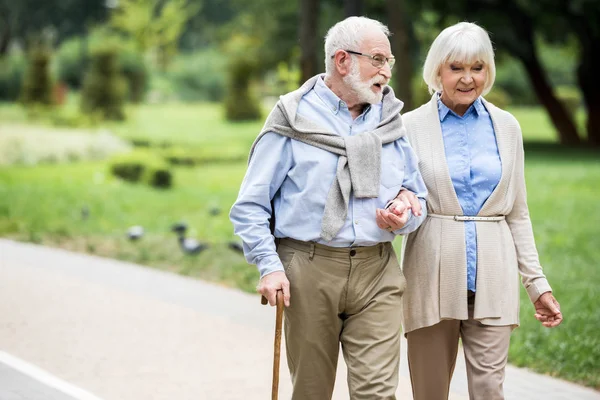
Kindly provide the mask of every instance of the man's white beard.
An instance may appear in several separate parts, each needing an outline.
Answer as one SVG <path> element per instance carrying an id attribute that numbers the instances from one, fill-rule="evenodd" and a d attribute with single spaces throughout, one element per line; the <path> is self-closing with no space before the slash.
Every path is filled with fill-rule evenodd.
<path id="1" fill-rule="evenodd" d="M 362 104 L 366 103 L 371 104 L 379 104 L 382 100 L 384 87 L 387 83 L 384 77 L 377 76 L 366 82 L 361 80 L 358 62 L 353 62 L 351 68 L 350 74 L 344 77 L 343 80 L 353 93 L 355 93 L 357 97 L 358 103 Z M 371 88 L 375 83 L 380 83 L 382 90 L 377 93 L 373 92 Z"/>

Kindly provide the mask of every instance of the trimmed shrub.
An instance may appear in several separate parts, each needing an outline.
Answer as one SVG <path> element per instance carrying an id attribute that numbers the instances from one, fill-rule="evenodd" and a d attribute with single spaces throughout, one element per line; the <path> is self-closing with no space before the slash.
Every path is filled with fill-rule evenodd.
<path id="1" fill-rule="evenodd" d="M 226 100 L 225 98 L 226 119 L 230 121 L 244 121 L 260 119 L 261 115 L 260 110 L 260 103 L 254 94 L 251 89 L 251 80 L 255 71 L 255 65 L 245 58 L 232 59 L 229 68 L 229 81 Z"/>
<path id="2" fill-rule="evenodd" d="M 50 63 L 51 55 L 49 51 L 42 48 L 36 48 L 29 53 L 27 63 L 27 70 L 24 76 L 21 91 L 20 101 L 27 105 L 32 105 L 36 104 L 49 105 L 53 104 L 53 85 L 50 73 Z"/>
<path id="3" fill-rule="evenodd" d="M 168 188 L 172 186 L 172 173 L 165 162 L 159 157 L 150 152 L 146 151 L 137 150 L 130 153 L 120 155 L 112 159 L 110 163 L 110 169 L 112 174 L 124 180 L 131 182 L 140 182 L 158 188 Z"/>
<path id="4" fill-rule="evenodd" d="M 142 55 L 133 51 L 125 50 L 119 54 L 119 59 L 122 72 L 126 79 L 128 84 L 128 97 L 131 102 L 135 103 L 139 103 L 143 101 L 149 85 L 149 73 Z"/>
<path id="5" fill-rule="evenodd" d="M 0 59 L 0 101 L 6 101 L 13 102 L 19 99 L 21 88 L 26 66 L 25 59 L 22 54 L 12 54 Z"/>
<path id="6" fill-rule="evenodd" d="M 63 42 L 57 54 L 58 68 L 58 76 L 59 80 L 66 83 L 72 88 L 78 89 L 83 85 L 84 73 L 90 61 L 90 55 L 89 48 L 99 46 L 90 42 L 96 42 L 100 39 L 94 38 L 85 39 L 81 37 L 75 37 Z M 129 100 L 135 103 L 143 101 L 148 86 L 149 78 L 149 74 L 142 55 L 130 48 L 125 46 L 115 46 L 114 50 L 117 54 L 118 60 L 118 68 L 127 80 Z"/>
<path id="7" fill-rule="evenodd" d="M 125 119 L 123 108 L 127 92 L 127 86 L 124 76 L 120 73 L 116 49 L 109 47 L 104 47 L 96 50 L 93 54 L 91 67 L 85 77 L 81 98 L 81 108 L 83 112 L 94 115 L 97 114 L 104 119 L 119 120 Z"/>
<path id="8" fill-rule="evenodd" d="M 581 94 L 577 88 L 570 86 L 560 86 L 555 89 L 556 95 L 565 107 L 570 114 L 574 116 L 579 108 L 582 102 Z"/>

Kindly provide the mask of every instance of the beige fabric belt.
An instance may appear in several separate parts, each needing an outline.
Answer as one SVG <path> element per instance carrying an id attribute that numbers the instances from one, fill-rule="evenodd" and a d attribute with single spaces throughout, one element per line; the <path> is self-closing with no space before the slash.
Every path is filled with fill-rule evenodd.
<path id="1" fill-rule="evenodd" d="M 498 216 L 475 216 L 453 215 L 455 216 L 449 215 L 445 215 L 428 213 L 426 216 L 434 218 L 447 219 L 457 221 L 470 221 L 493 222 L 498 222 L 506 219 L 504 215 Z"/>

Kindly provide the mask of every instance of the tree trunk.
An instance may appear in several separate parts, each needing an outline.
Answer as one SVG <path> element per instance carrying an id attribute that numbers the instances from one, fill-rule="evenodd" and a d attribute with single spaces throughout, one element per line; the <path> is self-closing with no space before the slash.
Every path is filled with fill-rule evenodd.
<path id="1" fill-rule="evenodd" d="M 2 27 L 0 34 L 0 59 L 7 55 L 11 38 L 11 32 L 10 19 L 8 15 L 5 15 L 0 22 Z"/>
<path id="2" fill-rule="evenodd" d="M 356 16 L 360 16 L 362 13 L 363 8 L 363 4 L 362 0 L 344 0 L 344 15 L 345 17 Z"/>
<path id="3" fill-rule="evenodd" d="M 538 57 L 534 41 L 534 25 L 532 16 L 525 12 L 517 0 L 487 1 L 486 12 L 495 13 L 500 17 L 507 18 L 506 25 L 510 24 L 513 37 L 508 36 L 502 39 L 502 35 L 497 36 L 502 41 L 507 50 L 521 61 L 528 75 L 530 81 L 539 101 L 546 110 L 552 122 L 558 133 L 560 144 L 575 145 L 581 143 L 573 118 L 555 95 L 550 82 L 547 77 Z M 480 1 L 473 0 L 468 3 L 472 6 L 472 10 L 476 10 Z M 471 18 L 476 16 L 471 14 Z"/>
<path id="4" fill-rule="evenodd" d="M 531 60 L 521 60 L 527 72 L 533 87 L 540 102 L 546 110 L 552 122 L 558 131 L 560 143 L 566 145 L 576 145 L 581 143 L 576 127 L 572 118 L 563 105 L 555 96 L 552 88 L 544 72 L 536 55 L 532 54 Z"/>
<path id="5" fill-rule="evenodd" d="M 410 41 L 412 26 L 406 13 L 405 0 L 387 0 L 387 9 L 389 28 L 392 34 L 390 38 L 392 51 L 396 59 L 396 63 L 393 72 L 393 87 L 397 98 L 404 102 L 404 112 L 414 109 L 412 82 L 414 72 L 412 62 Z"/>
<path id="6" fill-rule="evenodd" d="M 589 144 L 595 147 L 600 147 L 600 81 L 597 76 L 597 66 L 600 65 L 600 35 L 594 36 L 591 29 L 587 29 L 582 23 L 578 31 L 581 49 L 580 63 L 577 70 L 577 75 L 579 87 L 582 93 L 587 113 L 587 119 L 586 123 L 587 137 Z"/>
<path id="7" fill-rule="evenodd" d="M 576 145 L 582 143 L 572 117 L 567 111 L 563 104 L 558 100 L 539 60 L 534 43 L 532 29 L 522 28 L 526 31 L 522 38 L 525 50 L 516 53 L 523 64 L 528 75 L 533 88 L 540 102 L 546 110 L 553 124 L 558 131 L 560 143 L 566 145 Z"/>
<path id="8" fill-rule="evenodd" d="M 301 57 L 300 61 L 301 67 L 301 84 L 318 73 L 316 49 L 317 49 L 317 38 L 319 7 L 319 0 L 301 0 L 300 5 L 300 41 Z"/>

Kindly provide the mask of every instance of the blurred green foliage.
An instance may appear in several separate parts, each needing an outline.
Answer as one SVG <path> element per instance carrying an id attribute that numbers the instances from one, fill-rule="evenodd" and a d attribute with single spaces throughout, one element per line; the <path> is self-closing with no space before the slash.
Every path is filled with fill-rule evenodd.
<path id="1" fill-rule="evenodd" d="M 136 150 L 132 152 L 115 156 L 110 162 L 110 170 L 112 174 L 128 182 L 140 182 L 156 188 L 168 188 L 172 186 L 172 173 L 163 159 L 150 151 L 146 150 Z"/>
<path id="2" fill-rule="evenodd" d="M 173 63 L 166 73 L 161 74 L 165 80 L 169 82 L 171 91 L 176 98 L 182 101 L 220 101 L 225 97 L 226 83 L 227 76 L 226 71 L 227 62 L 226 55 L 214 48 L 207 48 L 207 49 L 188 54 L 181 54 L 175 58 Z"/>
<path id="3" fill-rule="evenodd" d="M 97 47 L 102 46 L 105 41 L 111 43 L 117 53 L 119 69 L 127 81 L 129 100 L 135 103 L 143 101 L 149 85 L 150 77 L 150 72 L 147 67 L 143 55 L 134 49 L 130 43 L 108 36 L 101 30 L 97 30 L 89 37 L 74 37 L 62 43 L 57 52 L 57 57 L 58 80 L 67 83 L 71 89 L 78 89 L 82 87 L 85 74 L 91 62 L 91 52 Z"/>
<path id="4" fill-rule="evenodd" d="M 250 36 L 233 35 L 227 43 L 227 53 L 229 57 L 228 73 L 227 94 L 225 100 L 225 114 L 228 121 L 246 121 L 259 119 L 261 115 L 260 102 L 252 85 L 254 79 L 256 79 L 259 69 L 258 39 Z"/>
<path id="5" fill-rule="evenodd" d="M 84 80 L 81 98 L 81 107 L 82 111 L 88 114 L 99 115 L 102 119 L 123 120 L 125 116 L 123 109 L 127 93 L 127 85 L 124 77 L 119 68 L 117 52 L 112 46 L 106 46 L 97 48 L 92 55 L 92 62 Z"/>
<path id="6" fill-rule="evenodd" d="M 509 94 L 504 90 L 500 87 L 494 87 L 485 97 L 485 99 L 501 109 L 505 109 L 511 105 L 511 98 Z"/>
<path id="7" fill-rule="evenodd" d="M 576 87 L 572 86 L 568 86 L 558 86 L 556 89 L 556 94 L 559 99 L 567 109 L 570 114 L 574 116 L 581 105 L 582 101 L 581 95 L 579 91 Z"/>
<path id="8" fill-rule="evenodd" d="M 17 101 L 19 97 L 24 74 L 25 74 L 26 64 L 25 57 L 19 52 L 15 52 L 0 59 L 0 101 Z"/>
<path id="9" fill-rule="evenodd" d="M 20 101 L 27 106 L 42 105 L 48 106 L 54 104 L 53 93 L 53 82 L 51 78 L 50 71 L 51 53 L 47 48 L 38 47 L 30 50 L 27 59 L 27 69 L 23 79 L 20 96 Z"/>

